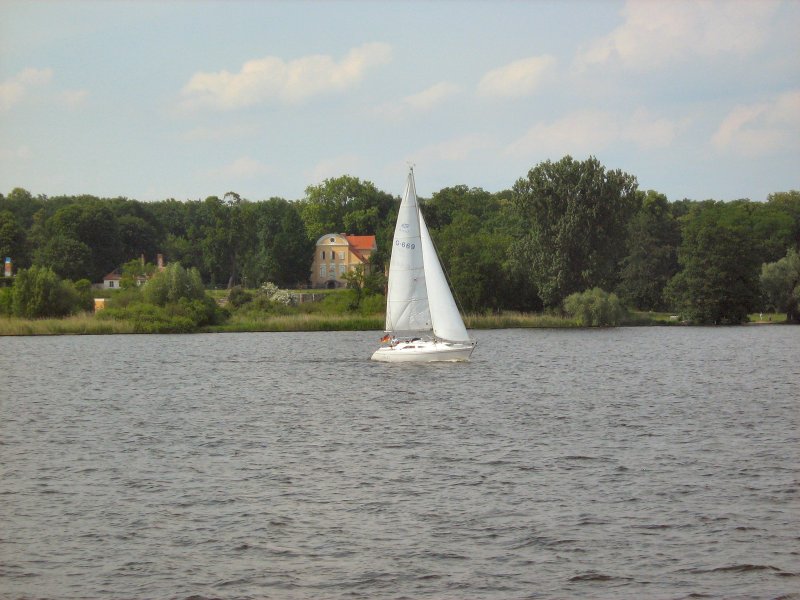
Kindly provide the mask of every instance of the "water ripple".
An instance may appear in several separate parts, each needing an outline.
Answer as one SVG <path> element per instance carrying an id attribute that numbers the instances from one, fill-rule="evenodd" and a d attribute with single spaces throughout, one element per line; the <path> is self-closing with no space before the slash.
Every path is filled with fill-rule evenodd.
<path id="1" fill-rule="evenodd" d="M 469 365 L 385 365 L 368 361 L 376 332 L 28 338 L 0 339 L 0 369 L 6 382 L 0 393 L 0 523 L 0 598 L 67 598 L 121 597 L 187 600 L 286 598 L 797 598 L 800 467 L 800 339 L 794 327 L 656 328 L 589 331 L 525 330 L 479 332 L 481 343 Z"/>

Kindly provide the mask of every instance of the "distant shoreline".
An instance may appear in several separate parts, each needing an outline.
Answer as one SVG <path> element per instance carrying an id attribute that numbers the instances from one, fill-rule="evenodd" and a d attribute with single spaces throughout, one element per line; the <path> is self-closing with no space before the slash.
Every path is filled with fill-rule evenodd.
<path id="1" fill-rule="evenodd" d="M 232 319 L 225 324 L 201 327 L 190 333 L 300 332 L 335 331 L 382 331 L 384 327 L 384 314 L 362 316 L 357 314 L 330 315 L 310 314 L 293 315 L 266 315 L 262 318 Z M 133 334 L 147 334 L 139 330 L 134 321 L 99 319 L 88 313 L 62 318 L 28 320 L 12 317 L 0 317 L 0 336 L 96 335 Z M 572 318 L 546 314 L 505 312 L 500 314 L 484 315 L 466 315 L 465 320 L 468 329 L 475 330 L 539 328 L 540 329 L 592 329 L 580 325 Z M 684 326 L 688 324 L 667 313 L 632 312 L 617 327 Z M 761 318 L 756 313 L 746 325 L 775 325 L 786 324 L 785 315 L 771 314 Z M 176 333 L 169 331 L 160 331 L 156 333 Z"/>

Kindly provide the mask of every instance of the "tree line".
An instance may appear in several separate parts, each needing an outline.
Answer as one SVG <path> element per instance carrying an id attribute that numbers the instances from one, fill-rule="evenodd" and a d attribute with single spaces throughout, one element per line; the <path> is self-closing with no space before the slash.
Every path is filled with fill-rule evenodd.
<path id="1" fill-rule="evenodd" d="M 625 305 L 642 310 L 674 311 L 698 323 L 741 323 L 750 312 L 763 310 L 785 312 L 789 320 L 798 321 L 800 292 L 800 191 L 771 193 L 765 202 L 669 200 L 662 193 L 639 190 L 636 177 L 622 171 L 606 169 L 594 156 L 582 161 L 568 157 L 535 165 L 509 189 L 496 193 L 460 185 L 445 188 L 421 200 L 422 211 L 460 304 L 469 312 L 512 310 L 537 311 L 562 308 L 567 297 L 597 289 L 615 293 Z M 379 251 L 372 257 L 373 271 L 381 273 L 388 264 L 399 198 L 347 174 L 307 188 L 305 198 L 293 202 L 280 198 L 252 202 L 233 192 L 196 201 L 140 202 L 132 199 L 85 196 L 38 197 L 19 187 L 0 197 L 0 257 L 11 256 L 17 269 L 46 266 L 62 279 L 99 281 L 105 274 L 143 255 L 150 261 L 158 253 L 188 269 L 195 269 L 205 286 L 228 287 L 273 282 L 282 287 L 302 286 L 308 281 L 315 240 L 329 232 L 376 236 Z"/>

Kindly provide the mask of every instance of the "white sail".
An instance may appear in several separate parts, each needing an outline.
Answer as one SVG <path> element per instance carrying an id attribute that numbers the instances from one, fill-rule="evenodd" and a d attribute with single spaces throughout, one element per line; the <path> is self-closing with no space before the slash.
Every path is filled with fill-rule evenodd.
<path id="1" fill-rule="evenodd" d="M 399 211 L 393 242 L 388 282 L 385 330 L 391 334 L 380 341 L 388 343 L 373 352 L 372 360 L 384 362 L 411 362 L 468 361 L 477 342 L 470 340 L 450 290 L 417 201 L 413 173 L 411 169 Z"/>
<path id="2" fill-rule="evenodd" d="M 417 200 L 412 172 L 410 172 L 398 215 L 394 237 L 389 271 L 385 327 L 387 332 L 415 332 L 428 331 L 432 329 L 424 269 Z"/>
<path id="3" fill-rule="evenodd" d="M 458 342 L 469 342 L 470 339 L 451 292 L 427 228 L 421 213 L 419 215 L 420 233 L 428 299 L 435 338 Z"/>

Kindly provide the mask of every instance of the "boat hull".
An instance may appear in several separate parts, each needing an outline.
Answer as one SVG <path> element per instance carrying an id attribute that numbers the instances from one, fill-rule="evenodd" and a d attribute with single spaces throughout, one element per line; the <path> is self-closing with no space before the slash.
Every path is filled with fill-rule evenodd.
<path id="1" fill-rule="evenodd" d="M 380 348 L 372 355 L 371 360 L 382 362 L 461 362 L 468 361 L 474 348 L 474 344 L 467 344 L 435 341 L 416 341 L 412 342 L 402 342 L 392 346 L 385 346 Z"/>

